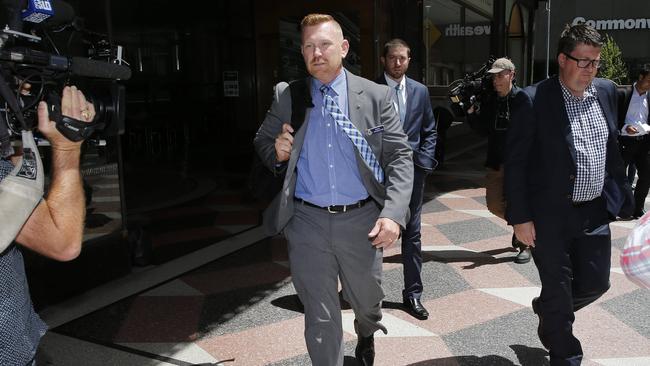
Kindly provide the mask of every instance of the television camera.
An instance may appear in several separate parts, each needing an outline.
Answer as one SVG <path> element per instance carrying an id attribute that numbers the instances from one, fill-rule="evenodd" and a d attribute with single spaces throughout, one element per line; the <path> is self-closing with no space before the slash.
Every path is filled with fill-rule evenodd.
<path id="1" fill-rule="evenodd" d="M 11 136 L 20 136 L 21 132 L 34 130 L 37 125 L 37 104 L 44 99 L 50 107 L 50 116 L 59 131 L 71 141 L 80 141 L 95 135 L 99 138 L 121 134 L 124 130 L 124 120 L 125 88 L 116 81 L 129 79 L 131 75 L 130 67 L 122 64 L 122 47 L 112 45 L 110 32 L 108 36 L 86 29 L 81 18 L 76 17 L 71 5 L 59 0 L 0 0 L 0 152 L 5 157 L 10 149 Z M 60 92 L 64 86 L 76 84 L 95 107 L 96 115 L 92 122 L 86 123 L 62 117 L 60 111 Z M 63 55 L 55 39 L 67 39 L 67 52 L 74 48 L 77 53 L 86 48 L 84 56 Z"/>
<path id="2" fill-rule="evenodd" d="M 474 106 L 474 109 L 478 111 L 482 100 L 488 96 L 494 89 L 492 82 L 491 75 L 487 72 L 496 59 L 492 55 L 482 66 L 480 69 L 472 73 L 467 74 L 461 79 L 455 81 L 450 84 L 448 95 L 452 103 L 452 107 L 457 115 L 466 115 L 468 109 Z"/>

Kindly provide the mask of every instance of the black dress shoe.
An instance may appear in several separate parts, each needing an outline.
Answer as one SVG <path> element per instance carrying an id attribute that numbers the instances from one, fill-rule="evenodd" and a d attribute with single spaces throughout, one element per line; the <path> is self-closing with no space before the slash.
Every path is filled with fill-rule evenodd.
<path id="1" fill-rule="evenodd" d="M 543 319 L 540 313 L 539 306 L 539 297 L 535 297 L 532 301 L 532 308 L 534 312 L 539 318 L 539 323 L 537 331 L 538 335 L 539 338 L 543 346 L 548 350 L 550 349 L 550 348 L 547 341 L 543 338 L 541 330 L 542 328 L 542 323 Z"/>
<path id="2" fill-rule="evenodd" d="M 530 248 L 520 248 L 520 252 L 519 253 L 515 258 L 514 262 L 518 264 L 524 264 L 530 262 L 531 258 L 531 252 Z"/>
<path id="3" fill-rule="evenodd" d="M 429 314 L 422 304 L 419 299 L 413 298 L 409 298 L 403 300 L 404 305 L 409 313 L 420 320 L 424 320 L 428 318 Z"/>
<path id="4" fill-rule="evenodd" d="M 363 337 L 359 335 L 357 345 L 355 349 L 355 356 L 358 363 L 363 366 L 372 366 L 374 363 L 375 354 L 374 343 L 374 338 L 373 334 L 368 337 Z"/>

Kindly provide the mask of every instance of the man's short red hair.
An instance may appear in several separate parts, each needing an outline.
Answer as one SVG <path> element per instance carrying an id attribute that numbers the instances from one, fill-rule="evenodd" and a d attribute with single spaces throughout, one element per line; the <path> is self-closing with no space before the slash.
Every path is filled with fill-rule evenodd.
<path id="1" fill-rule="evenodd" d="M 301 24 L 301 30 L 309 26 L 313 26 L 328 22 L 333 22 L 338 24 L 331 15 L 325 14 L 312 13 L 307 15 L 302 19 Z"/>

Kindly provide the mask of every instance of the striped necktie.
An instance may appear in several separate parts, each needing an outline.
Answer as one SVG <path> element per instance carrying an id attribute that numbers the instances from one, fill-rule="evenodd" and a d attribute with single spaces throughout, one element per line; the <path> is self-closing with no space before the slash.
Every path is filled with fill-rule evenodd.
<path id="1" fill-rule="evenodd" d="M 359 152 L 362 158 L 371 170 L 375 178 L 379 183 L 383 183 L 384 179 L 384 173 L 376 157 L 364 137 L 350 121 L 348 117 L 342 112 L 338 105 L 328 93 L 331 87 L 324 85 L 319 89 L 323 94 L 323 102 L 325 109 L 333 118 L 339 127 L 343 130 L 353 143 Z"/>

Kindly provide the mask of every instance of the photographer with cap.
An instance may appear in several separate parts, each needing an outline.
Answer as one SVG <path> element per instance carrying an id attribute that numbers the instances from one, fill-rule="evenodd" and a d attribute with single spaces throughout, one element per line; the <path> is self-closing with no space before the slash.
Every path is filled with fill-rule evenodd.
<path id="1" fill-rule="evenodd" d="M 62 135 L 51 120 L 49 106 L 42 100 L 38 106 L 38 130 L 51 144 L 51 179 L 46 197 L 36 194 L 24 198 L 14 190 L 8 189 L 9 184 L 27 176 L 42 180 L 42 168 L 34 166 L 41 162 L 30 132 L 23 134 L 23 156 L 9 156 L 0 158 L 0 216 L 4 233 L 13 229 L 17 232 L 14 242 L 8 239 L 0 256 L 0 338 L 0 365 L 36 365 L 35 357 L 40 339 L 46 332 L 47 327 L 35 312 L 30 298 L 21 249 L 25 248 L 59 261 L 68 261 L 77 257 L 81 249 L 85 212 L 85 201 L 79 167 L 82 141 L 73 142 Z M 89 123 L 95 119 L 94 105 L 86 100 L 83 93 L 74 86 L 63 88 L 60 113 L 66 118 L 81 122 Z M 28 207 L 26 221 L 12 219 L 12 210 L 24 208 L 22 201 L 34 198 L 35 204 Z M 10 206 L 6 202 L 16 202 Z M 20 189 L 20 184 L 13 187 Z"/>
<path id="2" fill-rule="evenodd" d="M 482 135 L 488 137 L 488 151 L 485 165 L 487 170 L 485 179 L 486 193 L 486 202 L 489 212 L 504 220 L 506 204 L 503 191 L 504 173 L 503 166 L 506 143 L 506 135 L 510 122 L 510 113 L 513 96 L 521 89 L 514 85 L 515 75 L 515 65 L 506 57 L 495 60 L 488 72 L 492 77 L 492 84 L 495 90 L 479 100 L 484 101 L 479 105 L 472 105 L 467 112 L 467 121 L 473 129 Z M 522 264 L 529 262 L 531 258 L 530 250 L 526 244 L 520 243 L 513 234 L 512 246 L 520 250 L 514 262 Z"/>

